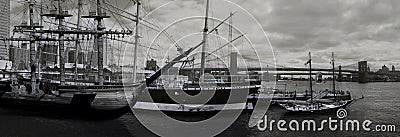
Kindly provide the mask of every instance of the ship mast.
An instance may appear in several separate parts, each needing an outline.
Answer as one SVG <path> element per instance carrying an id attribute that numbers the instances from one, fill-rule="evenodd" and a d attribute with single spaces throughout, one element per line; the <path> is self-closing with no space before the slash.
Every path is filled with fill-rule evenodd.
<path id="1" fill-rule="evenodd" d="M 335 100 L 336 100 L 336 96 L 335 85 L 335 63 L 334 54 L 332 51 L 332 66 L 333 74 L 332 72 L 333 80 L 333 91 Z"/>
<path id="2" fill-rule="evenodd" d="M 95 43 L 96 43 L 98 47 L 97 46 L 98 52 L 98 67 L 99 85 L 103 85 L 104 83 L 104 74 L 103 57 L 103 43 L 104 45 L 103 35 L 101 34 L 97 34 L 95 38 Z M 97 0 L 97 18 L 94 19 L 97 21 L 97 31 L 103 31 L 104 29 L 104 27 L 102 25 L 103 18 L 108 18 L 108 16 L 103 16 L 103 14 L 101 6 L 102 5 L 101 0 Z"/>
<path id="3" fill-rule="evenodd" d="M 133 33 L 130 31 L 124 31 L 120 32 L 114 31 L 105 31 L 106 28 L 102 25 L 103 19 L 106 18 L 110 18 L 110 16 L 107 16 L 105 12 L 102 11 L 102 4 L 105 2 L 102 0 L 96 0 L 96 6 L 97 11 L 96 12 L 92 11 L 88 13 L 90 14 L 87 16 L 82 16 L 82 18 L 93 18 L 96 22 L 97 20 L 97 27 L 96 31 L 92 32 L 88 32 L 90 34 L 95 34 L 95 45 L 97 45 L 98 55 L 98 77 L 99 85 L 103 85 L 104 83 L 104 75 L 103 56 L 103 45 L 104 40 L 103 35 L 107 34 L 118 35 L 120 34 L 125 35 L 129 35 Z M 78 31 L 76 34 L 80 34 L 78 32 L 84 33 L 86 33 L 85 31 L 79 30 Z"/>
<path id="4" fill-rule="evenodd" d="M 61 85 L 65 85 L 65 58 L 64 35 L 61 31 L 59 34 L 59 40 L 60 38 L 59 45 L 59 57 L 60 63 L 60 83 Z M 71 16 L 73 15 L 68 15 L 64 14 L 63 8 L 62 8 L 64 0 L 58 0 L 58 10 L 59 8 L 58 14 L 60 14 L 56 16 L 58 16 L 59 26 L 58 30 L 64 30 L 64 27 L 63 22 L 65 17 Z M 57 20 L 57 17 L 56 18 Z"/>
<path id="5" fill-rule="evenodd" d="M 134 68 L 133 77 L 133 83 L 136 83 L 137 73 L 137 49 L 139 45 L 138 46 L 139 42 L 139 27 L 138 29 L 139 25 L 139 10 L 140 4 L 139 0 L 136 0 L 137 8 L 136 15 L 137 13 L 136 18 L 137 18 L 135 26 L 135 34 L 134 39 L 135 37 L 134 55 L 134 59 L 133 70 Z"/>
<path id="6" fill-rule="evenodd" d="M 54 17 L 57 21 L 58 19 L 58 30 L 56 30 L 57 33 L 59 37 L 58 43 L 59 43 L 58 47 L 59 57 L 58 61 L 60 68 L 60 83 L 61 85 L 65 85 L 65 56 L 64 43 L 65 45 L 64 33 L 65 29 L 64 28 L 64 20 L 66 17 L 70 17 L 73 15 L 69 15 L 68 12 L 63 10 L 63 8 L 64 4 L 62 3 L 66 0 L 51 0 L 51 6 L 50 13 L 41 15 L 41 16 Z M 54 1 L 58 1 L 58 11 L 57 13 L 57 9 L 53 9 L 53 5 Z M 54 32 L 50 30 L 50 33 Z M 44 31 L 46 30 L 41 30 Z"/>
<path id="7" fill-rule="evenodd" d="M 230 69 L 231 81 L 237 81 L 237 78 L 235 77 L 236 76 L 232 77 L 233 75 L 237 75 L 237 53 L 234 48 L 232 43 L 239 38 L 245 35 L 242 35 L 234 40 L 232 39 L 233 37 L 233 17 L 234 13 L 231 12 L 230 14 L 229 27 L 229 34 L 228 39 L 229 43 L 227 44 L 232 45 L 227 47 L 231 47 L 230 62 Z"/>
<path id="8" fill-rule="evenodd" d="M 312 81 L 312 65 L 311 52 L 309 52 L 309 61 L 307 62 L 309 65 L 309 81 L 310 83 L 309 84 L 310 88 L 311 102 L 313 102 L 313 96 Z"/>
<path id="9" fill-rule="evenodd" d="M 233 13 L 231 12 L 230 14 L 229 27 L 228 40 L 229 42 L 232 41 L 233 35 L 233 25 L 232 27 L 233 23 Z M 232 50 L 233 52 L 233 49 Z"/>
<path id="10" fill-rule="evenodd" d="M 201 55 L 201 65 L 200 78 L 205 72 L 205 63 L 206 55 L 205 50 L 207 46 L 207 39 L 208 33 L 207 35 L 208 29 L 208 22 L 209 6 L 209 0 L 207 0 L 206 3 L 206 11 L 205 20 L 205 24 L 203 32 L 203 43 Z M 201 82 L 203 82 L 202 80 Z"/>
<path id="11" fill-rule="evenodd" d="M 79 53 L 78 49 L 80 45 L 79 38 L 80 40 L 80 36 L 79 33 L 76 37 L 75 46 L 75 60 L 74 64 L 75 68 L 74 72 L 75 74 L 75 79 L 78 79 L 78 62 L 79 58 L 78 60 Z M 78 0 L 78 9 L 77 30 L 78 31 L 80 30 L 81 16 L 82 0 Z"/>
<path id="12" fill-rule="evenodd" d="M 43 14 L 40 16 L 53 17 L 58 21 L 58 29 L 54 29 L 46 30 L 41 29 L 37 30 L 36 28 L 41 28 L 41 26 L 36 26 L 33 22 L 34 0 L 28 0 L 29 7 L 30 24 L 28 25 L 15 26 L 13 32 L 30 33 L 29 39 L 23 38 L 10 38 L 5 40 L 16 41 L 30 41 L 30 50 L 29 54 L 30 58 L 31 76 L 32 94 L 36 92 L 36 70 L 35 57 L 36 51 L 34 46 L 36 41 L 58 41 L 59 45 L 58 53 L 59 57 L 58 62 L 60 66 L 60 84 L 63 85 L 65 84 L 65 58 L 64 41 L 77 41 L 75 40 L 65 39 L 64 36 L 65 34 L 80 35 L 96 35 L 95 44 L 97 44 L 99 53 L 98 59 L 99 63 L 99 81 L 102 85 L 104 81 L 103 66 L 103 58 L 102 54 L 103 48 L 103 35 L 131 35 L 133 31 L 106 31 L 102 24 L 102 18 L 107 18 L 110 16 L 106 16 L 106 14 L 101 11 L 101 4 L 100 0 L 97 0 L 97 12 L 90 12 L 88 16 L 81 16 L 87 18 L 93 18 L 97 21 L 98 25 L 96 30 L 79 30 L 80 24 L 78 24 L 78 30 L 69 30 L 65 29 L 64 24 L 64 18 L 73 16 L 68 14 L 68 12 L 63 10 L 63 2 L 66 0 L 50 0 L 51 5 L 50 12 L 51 13 Z M 59 39 L 47 38 L 35 37 L 35 34 L 59 34 Z M 54 1 L 58 1 L 58 6 L 56 10 L 53 5 Z M 80 1 L 80 5 L 82 4 Z"/>
<path id="13" fill-rule="evenodd" d="M 42 50 L 43 46 L 42 48 L 43 44 L 42 46 L 43 43 L 39 43 L 39 45 L 37 51 L 38 51 L 37 60 L 36 62 L 38 67 L 37 78 L 39 80 L 41 80 L 41 66 L 42 54 Z M 43 13 L 43 8 L 44 0 L 41 0 L 40 5 L 40 15 L 44 14 Z M 43 20 L 44 22 L 43 16 L 40 16 L 40 26 L 43 26 Z M 43 34 L 41 34 L 40 37 L 43 37 Z M 42 27 L 39 28 L 43 29 Z"/>
<path id="14" fill-rule="evenodd" d="M 29 54 L 30 60 L 29 58 L 30 63 L 31 75 L 31 93 L 36 93 L 36 67 L 35 59 L 36 61 L 35 48 L 34 33 L 32 32 L 30 32 L 29 36 L 30 42 L 30 44 L 29 48 L 30 50 Z M 34 30 L 35 27 L 33 21 L 34 15 L 33 10 L 34 4 L 34 0 L 30 0 L 28 4 L 29 4 L 29 12 L 30 30 Z"/>
<path id="15" fill-rule="evenodd" d="M 104 83 L 104 75 L 103 56 L 103 33 L 96 33 L 95 37 L 94 44 L 97 45 L 97 51 L 98 51 L 97 55 L 98 59 L 97 58 L 98 64 L 98 79 L 99 85 L 103 85 Z M 88 16 L 83 16 L 83 18 L 94 18 L 95 21 L 97 21 L 97 27 L 96 32 L 100 32 L 104 31 L 105 28 L 102 26 L 102 22 L 104 18 L 109 18 L 109 16 L 105 15 L 107 14 L 102 12 L 102 4 L 101 0 L 96 0 L 96 12 L 90 11 Z M 91 69 L 90 67 L 89 69 Z"/>

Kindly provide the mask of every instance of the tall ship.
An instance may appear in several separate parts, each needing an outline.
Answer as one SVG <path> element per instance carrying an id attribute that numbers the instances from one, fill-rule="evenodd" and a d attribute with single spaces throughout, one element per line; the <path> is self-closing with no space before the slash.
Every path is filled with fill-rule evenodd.
<path id="1" fill-rule="evenodd" d="M 188 112 L 192 113 L 197 112 L 217 112 L 227 110 L 242 110 L 248 107 L 247 99 L 248 95 L 257 93 L 261 86 L 261 78 L 252 78 L 247 72 L 240 74 L 237 68 L 238 63 L 237 58 L 238 53 L 233 50 L 230 54 L 231 60 L 229 70 L 224 69 L 218 70 L 218 68 L 207 68 L 206 65 L 208 58 L 208 54 L 206 50 L 210 47 L 219 47 L 217 50 L 222 48 L 245 35 L 243 34 L 234 39 L 232 37 L 232 23 L 231 21 L 234 13 L 231 13 L 228 17 L 213 28 L 209 30 L 209 8 L 210 2 L 207 0 L 205 9 L 206 14 L 204 20 L 204 28 L 202 32 L 202 39 L 197 46 L 201 46 L 200 52 L 201 56 L 199 65 L 200 67 L 195 68 L 195 55 L 189 55 L 186 60 L 173 60 L 167 62 L 176 62 L 177 64 L 181 64 L 181 67 L 172 67 L 172 68 L 162 72 L 162 76 L 157 80 L 149 84 L 145 92 L 142 96 L 138 97 L 137 102 L 133 109 L 140 110 L 160 110 L 164 112 Z M 219 44 L 209 45 L 213 42 L 209 42 L 209 35 L 217 33 L 220 26 L 228 21 L 230 19 L 229 28 L 230 35 L 227 45 Z"/>
<path id="2" fill-rule="evenodd" d="M 131 43 L 137 49 L 139 45 L 138 26 L 141 19 L 139 17 L 140 1 L 130 1 L 129 4 L 136 5 L 136 15 L 121 9 L 103 0 L 78 1 L 60 0 L 27 0 L 21 2 L 23 9 L 21 24 L 14 26 L 11 37 L 2 39 L 8 44 L 12 67 L 7 67 L 2 71 L 3 77 L 1 81 L 0 106 L 21 109 L 27 109 L 36 111 L 57 112 L 68 115 L 76 114 L 78 116 L 101 117 L 118 117 L 129 111 L 128 98 L 132 100 L 132 95 L 126 95 L 124 90 L 136 87 L 141 83 L 134 80 L 124 80 L 122 76 L 122 67 L 135 68 L 125 74 L 136 74 L 136 60 L 134 65 L 120 65 L 120 61 L 108 63 L 109 52 L 124 43 Z M 108 30 L 104 19 L 111 18 L 110 13 L 116 19 L 123 17 L 134 23 L 133 27 L 117 27 L 123 30 Z M 127 41 L 123 38 L 134 35 L 134 42 Z M 115 41 L 119 41 L 119 45 L 114 45 Z M 111 61 L 115 55 L 110 55 Z M 130 13 L 123 16 L 122 13 Z M 118 49 L 120 53 L 122 49 Z"/>
<path id="3" fill-rule="evenodd" d="M 238 71 L 237 53 L 232 50 L 231 57 L 230 70 L 217 70 L 206 68 L 207 56 L 205 49 L 210 45 L 208 34 L 217 33 L 218 28 L 232 18 L 233 12 L 223 21 L 212 29 L 209 29 L 208 19 L 209 1 L 207 0 L 206 15 L 202 41 L 194 44 L 185 50 L 177 46 L 179 53 L 176 57 L 168 61 L 162 66 L 158 66 L 155 60 L 149 60 L 142 71 L 138 70 L 138 48 L 142 46 L 146 50 L 158 50 L 151 45 L 147 47 L 139 43 L 142 36 L 138 26 L 143 26 L 160 32 L 171 41 L 175 43 L 166 31 L 160 31 L 161 27 L 143 19 L 148 14 L 143 9 L 142 0 L 128 1 L 135 7 L 133 12 L 121 9 L 105 0 L 74 1 L 62 0 L 44 0 L 40 1 L 29 0 L 20 2 L 25 10 L 20 24 L 14 26 L 11 37 L 2 39 L 8 44 L 12 66 L 2 70 L 4 78 L 0 81 L 2 88 L 0 95 L 0 106 L 27 110 L 78 116 L 106 118 L 116 118 L 133 109 L 158 110 L 177 112 L 214 112 L 224 110 L 241 110 L 248 107 L 247 98 L 249 94 L 256 94 L 261 86 L 261 78 Z M 120 60 L 121 52 L 126 52 L 121 48 L 116 49 L 121 43 L 133 45 L 134 53 L 129 58 L 130 63 L 126 64 Z M 113 30 L 109 29 L 104 19 L 113 18 L 123 30 Z M 194 68 L 194 56 L 193 51 L 201 49 L 200 68 Z M 229 43 L 223 45 L 215 45 L 224 47 L 244 36 L 244 33 L 233 40 L 232 35 L 232 26 L 230 25 L 230 31 Z M 175 71 L 177 64 L 183 66 L 191 63 L 193 68 L 185 68 Z M 118 50 L 118 61 L 108 55 L 114 50 Z M 129 41 L 133 36 L 133 42 Z M 126 20 L 120 21 L 121 17 Z"/>
<path id="4" fill-rule="evenodd" d="M 157 34 L 160 32 L 173 41 L 171 37 L 165 31 L 161 31 L 161 27 L 152 21 L 143 20 L 148 14 L 143 5 L 144 1 L 135 0 L 125 3 L 134 9 L 132 12 L 122 9 L 106 0 L 71 1 L 67 0 L 44 0 L 40 1 L 29 0 L 20 2 L 24 9 L 21 25 L 15 25 L 12 31 L 13 35 L 8 38 L 2 38 L 9 46 L 10 58 L 12 62 L 12 67 L 2 70 L 3 77 L 0 82 L 1 87 L 0 98 L 0 106 L 16 109 L 26 109 L 34 111 L 43 111 L 51 114 L 95 118 L 116 118 L 130 111 L 135 105 L 138 98 L 145 96 L 147 87 L 151 88 L 153 84 L 160 80 L 162 73 L 168 70 L 201 46 L 203 42 L 185 50 L 181 49 L 180 54 L 175 57 L 171 61 L 160 67 L 151 59 L 146 68 L 153 66 L 151 69 L 143 70 L 138 69 L 139 48 L 145 48 L 145 50 L 158 50 L 155 48 L 139 43 L 143 33 L 152 31 Z M 122 30 L 112 30 L 107 28 L 106 18 L 111 18 L 116 21 L 113 28 L 122 28 Z M 128 57 L 129 64 L 120 59 L 127 57 L 120 54 L 127 52 L 128 46 L 132 46 L 134 50 Z M 116 62 L 114 53 L 115 49 L 118 53 Z M 147 30 L 140 31 L 140 26 L 144 26 Z M 117 23 L 120 27 L 114 27 Z"/>

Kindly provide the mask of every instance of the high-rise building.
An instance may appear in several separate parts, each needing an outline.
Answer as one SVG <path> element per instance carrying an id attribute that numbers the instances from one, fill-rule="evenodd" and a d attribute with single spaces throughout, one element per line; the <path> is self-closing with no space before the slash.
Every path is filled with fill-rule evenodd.
<path id="1" fill-rule="evenodd" d="M 9 37 L 10 17 L 10 0 L 1 0 L 0 3 L 0 39 L 7 38 Z M 5 41 L 0 41 L 0 60 L 8 59 L 7 45 Z"/>

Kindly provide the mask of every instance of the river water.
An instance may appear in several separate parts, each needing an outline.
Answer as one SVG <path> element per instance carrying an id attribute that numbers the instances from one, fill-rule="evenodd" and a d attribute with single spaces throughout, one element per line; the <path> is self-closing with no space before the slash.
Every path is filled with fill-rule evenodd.
<path id="1" fill-rule="evenodd" d="M 365 84 L 353 83 L 339 83 L 338 88 L 344 90 L 351 90 L 354 98 L 358 98 L 362 96 L 366 98 L 357 101 L 347 108 L 348 116 L 344 119 L 351 120 L 357 120 L 361 121 L 368 120 L 372 121 L 371 130 L 376 125 L 396 125 L 396 132 L 377 132 L 355 131 L 340 131 L 332 132 L 326 124 L 324 130 L 315 132 L 307 131 L 278 131 L 276 127 L 272 130 L 261 131 L 256 128 L 251 128 L 247 127 L 250 113 L 242 113 L 239 117 L 233 124 L 218 136 L 400 136 L 400 109 L 400 83 L 369 83 Z M 21 137 L 28 136 L 38 136 L 42 137 L 49 136 L 92 136 L 96 137 L 103 136 L 156 136 L 142 125 L 132 113 L 127 114 L 118 119 L 113 120 L 95 121 L 72 118 L 67 118 L 40 114 L 18 110 L 13 110 L 0 108 L 0 136 L 17 136 Z M 289 122 L 291 120 L 314 120 L 319 124 L 321 120 L 326 120 L 330 117 L 338 119 L 335 113 L 299 115 L 289 114 L 284 110 L 279 107 L 271 106 L 268 110 L 267 115 L 269 120 L 285 120 Z M 283 89 L 286 83 L 286 90 L 293 90 L 302 91 L 308 88 L 307 82 L 279 82 L 277 87 Z M 315 89 L 320 89 L 331 88 L 329 82 L 324 84 L 314 85 Z M 156 123 L 168 128 L 168 123 Z M 180 132 L 180 127 L 170 127 L 176 130 L 176 132 Z"/>

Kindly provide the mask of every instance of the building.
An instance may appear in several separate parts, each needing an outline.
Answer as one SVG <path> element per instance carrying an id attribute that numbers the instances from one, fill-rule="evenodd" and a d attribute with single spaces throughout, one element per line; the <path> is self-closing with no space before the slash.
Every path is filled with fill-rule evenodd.
<path id="1" fill-rule="evenodd" d="M 9 56 L 10 61 L 12 61 L 12 69 L 22 70 L 26 70 L 30 67 L 29 64 L 28 59 L 29 61 L 29 52 L 28 47 L 30 46 L 26 43 L 24 43 L 18 46 L 20 48 L 16 48 L 12 46 L 10 49 Z"/>
<path id="2" fill-rule="evenodd" d="M 359 62 L 358 63 L 358 68 L 359 66 L 358 72 L 359 70 L 358 76 L 357 78 L 360 83 L 364 83 L 368 82 L 368 74 L 369 70 L 368 63 L 367 61 L 361 61 Z"/>
<path id="3" fill-rule="evenodd" d="M 8 38 L 9 37 L 10 25 L 10 0 L 1 0 L 0 3 L 0 39 Z M 8 60 L 8 54 L 7 45 L 5 41 L 0 41 L 0 60 Z"/>
<path id="4" fill-rule="evenodd" d="M 382 67 L 378 72 L 379 73 L 381 73 L 386 74 L 390 72 L 389 68 L 385 65 L 383 66 Z"/>
<path id="5" fill-rule="evenodd" d="M 400 71 L 396 71 L 395 67 L 396 66 L 392 65 L 392 69 L 391 70 L 385 65 L 375 73 L 378 75 L 376 75 L 371 79 L 374 79 L 374 81 L 400 81 Z"/>

